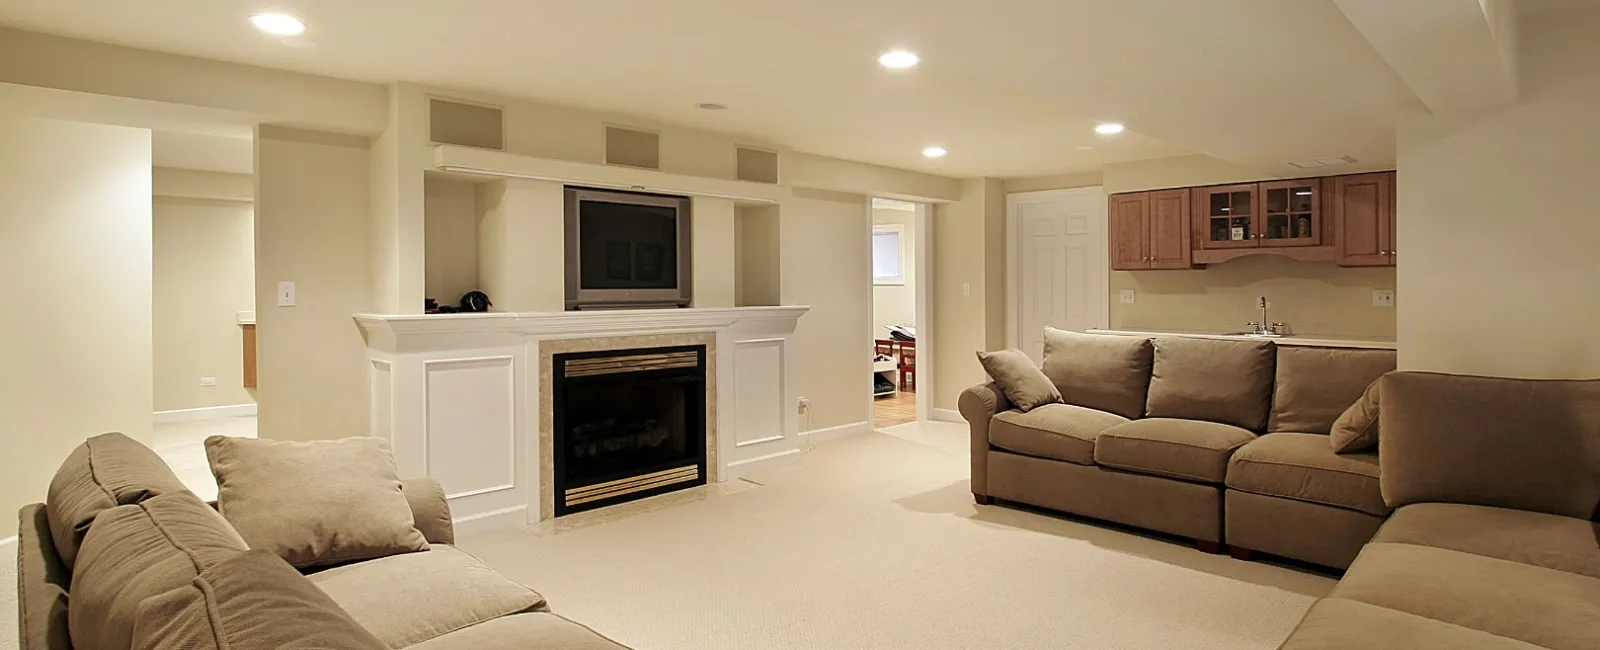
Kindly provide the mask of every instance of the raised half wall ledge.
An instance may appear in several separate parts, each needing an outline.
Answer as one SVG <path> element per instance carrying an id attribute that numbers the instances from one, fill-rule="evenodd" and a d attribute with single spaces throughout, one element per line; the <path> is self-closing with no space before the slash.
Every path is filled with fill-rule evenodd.
<path id="1" fill-rule="evenodd" d="M 436 314 L 387 314 L 357 313 L 352 316 L 362 329 L 368 332 L 385 332 L 397 335 L 481 332 L 512 332 L 525 335 L 550 335 L 563 336 L 648 330 L 668 330 L 687 331 L 713 329 L 757 321 L 796 321 L 811 308 L 808 304 L 792 306 L 581 311 L 561 312 L 503 312 Z"/>

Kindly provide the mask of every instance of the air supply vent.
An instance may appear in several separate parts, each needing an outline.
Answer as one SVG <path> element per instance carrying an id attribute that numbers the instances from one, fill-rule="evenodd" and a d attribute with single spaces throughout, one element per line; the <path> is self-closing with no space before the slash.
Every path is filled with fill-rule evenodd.
<path id="1" fill-rule="evenodd" d="M 659 135 L 655 133 L 614 126 L 607 126 L 605 132 L 605 163 L 656 170 L 660 169 Z"/>
<path id="2" fill-rule="evenodd" d="M 430 100 L 429 109 L 430 140 L 435 143 L 459 145 L 498 150 L 504 150 L 504 133 L 503 110 L 499 107 L 471 104 L 435 98 Z"/>
<path id="3" fill-rule="evenodd" d="M 774 184 L 778 183 L 778 156 L 776 152 L 739 146 L 737 149 L 736 172 L 738 180 L 750 181 Z"/>

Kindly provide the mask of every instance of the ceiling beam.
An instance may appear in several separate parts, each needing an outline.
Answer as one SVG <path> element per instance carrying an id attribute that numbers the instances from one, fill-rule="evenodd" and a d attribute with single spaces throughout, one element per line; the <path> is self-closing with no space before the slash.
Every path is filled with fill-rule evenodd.
<path id="1" fill-rule="evenodd" d="M 1434 113 L 1477 111 L 1509 105 L 1517 100 L 1517 22 L 1512 0 L 1334 0 L 1335 4 L 1421 100 Z"/>

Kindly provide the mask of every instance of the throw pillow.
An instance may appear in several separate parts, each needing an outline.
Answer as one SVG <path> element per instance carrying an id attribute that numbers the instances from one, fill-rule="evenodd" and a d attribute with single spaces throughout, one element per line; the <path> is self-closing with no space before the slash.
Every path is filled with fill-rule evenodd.
<path id="1" fill-rule="evenodd" d="M 1127 418 L 1138 418 L 1143 416 L 1151 374 L 1153 342 L 1147 337 L 1084 334 L 1047 327 L 1044 331 L 1044 359 L 1042 371 L 1060 391 L 1064 402 L 1111 413 Z"/>
<path id="2" fill-rule="evenodd" d="M 996 352 L 978 352 L 977 356 L 986 373 L 997 383 L 1009 401 L 1019 409 L 1025 412 L 1044 404 L 1058 403 L 1062 401 L 1061 394 L 1039 367 L 1020 350 L 1010 349 Z"/>
<path id="3" fill-rule="evenodd" d="M 1360 398 L 1350 406 L 1335 420 L 1330 433 L 1330 438 L 1333 450 L 1337 453 L 1351 453 L 1369 450 L 1377 446 L 1379 438 L 1379 380 L 1374 380 L 1366 389 Z"/>
<path id="4" fill-rule="evenodd" d="M 356 437 L 339 440 L 299 442 L 212 436 L 205 441 L 207 456 L 219 487 L 217 508 L 252 548 L 270 550 L 297 568 L 342 563 L 428 549 L 425 537 L 414 525 L 413 515 L 398 478 L 395 463 L 386 441 L 371 437 Z"/>
<path id="5" fill-rule="evenodd" d="M 131 646 L 135 650 L 319 650 L 323 649 L 384 650 L 388 647 L 363 628 L 322 591 L 278 557 L 267 551 L 258 550 L 242 553 L 202 571 L 190 583 L 144 601 L 139 608 Z"/>

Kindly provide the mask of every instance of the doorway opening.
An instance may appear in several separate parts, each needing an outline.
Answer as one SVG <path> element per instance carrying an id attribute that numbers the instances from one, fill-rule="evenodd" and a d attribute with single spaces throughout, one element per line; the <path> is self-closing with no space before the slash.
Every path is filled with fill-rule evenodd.
<path id="1" fill-rule="evenodd" d="M 872 265 L 871 289 L 872 355 L 873 364 L 870 387 L 873 429 L 878 429 L 928 419 L 931 396 L 931 322 L 930 209 L 928 205 L 875 197 L 871 203 L 872 224 L 871 239 Z"/>

